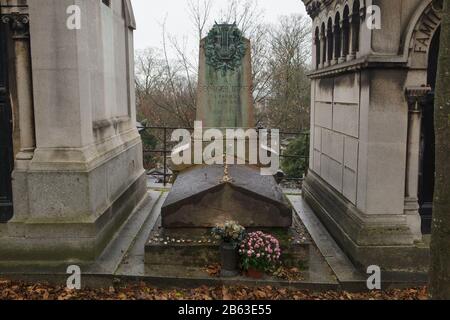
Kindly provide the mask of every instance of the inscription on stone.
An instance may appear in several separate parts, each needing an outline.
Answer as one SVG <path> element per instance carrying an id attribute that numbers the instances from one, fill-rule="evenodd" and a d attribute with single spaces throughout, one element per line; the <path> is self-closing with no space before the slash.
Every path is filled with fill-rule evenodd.
<path id="1" fill-rule="evenodd" d="M 430 42 L 435 32 L 440 24 L 441 18 L 438 12 L 436 12 L 432 6 L 424 14 L 420 20 L 420 22 L 415 34 L 414 40 L 414 52 L 421 53 L 427 53 L 429 48 Z"/>

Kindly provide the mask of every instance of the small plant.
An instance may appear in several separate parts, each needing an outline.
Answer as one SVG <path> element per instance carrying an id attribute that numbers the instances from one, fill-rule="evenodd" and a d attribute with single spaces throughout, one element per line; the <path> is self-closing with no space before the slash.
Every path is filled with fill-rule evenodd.
<path id="1" fill-rule="evenodd" d="M 212 229 L 212 233 L 217 239 L 221 240 L 225 243 L 230 243 L 237 244 L 241 242 L 245 236 L 245 228 L 236 222 L 234 221 L 226 221 L 223 225 L 218 225 Z"/>
<path id="2" fill-rule="evenodd" d="M 241 264 L 244 271 L 248 271 L 250 269 L 254 269 L 263 272 L 267 272 L 271 270 L 279 264 L 281 253 L 279 242 L 274 236 L 259 231 L 257 232 L 249 233 L 240 245 L 239 252 L 241 256 Z"/>
<path id="3" fill-rule="evenodd" d="M 281 165 L 283 170 L 288 178 L 301 178 L 307 171 L 309 164 L 309 135 L 303 134 L 298 137 L 289 143 L 285 152 L 284 151 L 285 155 L 294 156 L 296 157 L 287 157 L 283 158 Z"/>

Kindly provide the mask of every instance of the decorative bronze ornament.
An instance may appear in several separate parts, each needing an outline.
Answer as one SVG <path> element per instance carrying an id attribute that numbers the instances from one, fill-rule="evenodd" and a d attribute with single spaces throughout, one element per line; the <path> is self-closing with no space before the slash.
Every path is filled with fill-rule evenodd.
<path id="1" fill-rule="evenodd" d="M 246 47 L 242 33 L 237 27 L 236 24 L 218 24 L 216 23 L 209 33 L 206 39 L 205 47 L 206 63 L 217 70 L 221 70 L 225 73 L 229 70 L 233 71 L 242 64 L 242 60 L 245 55 Z"/>

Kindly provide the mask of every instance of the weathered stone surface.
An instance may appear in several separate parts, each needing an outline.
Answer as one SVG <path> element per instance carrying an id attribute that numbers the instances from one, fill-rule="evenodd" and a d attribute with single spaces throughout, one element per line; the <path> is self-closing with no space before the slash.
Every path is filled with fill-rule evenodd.
<path id="1" fill-rule="evenodd" d="M 339 23 L 332 18 L 333 24 L 340 28 L 346 7 L 337 5 L 340 1 L 334 0 L 326 7 L 317 6 L 314 0 L 303 0 L 313 21 L 316 40 L 313 44 L 313 56 L 313 64 L 316 70 L 310 73 L 312 81 L 310 170 L 305 185 L 305 196 L 340 243 L 355 260 L 367 262 L 378 257 L 375 264 L 404 269 L 409 265 L 421 268 L 426 262 L 426 254 L 415 247 L 414 241 L 420 242 L 422 237 L 420 230 L 419 200 L 424 195 L 419 193 L 418 186 L 427 174 L 426 160 L 428 143 L 426 122 L 420 123 L 422 116 L 420 108 L 411 108 L 411 98 L 423 97 L 433 86 L 436 58 L 437 32 L 441 18 L 432 1 L 384 2 L 380 7 L 384 28 L 380 29 L 365 28 L 368 16 L 363 16 L 360 24 L 350 25 L 353 30 L 344 41 L 345 57 L 334 51 L 329 63 L 323 63 L 327 34 L 321 34 L 321 27 L 331 17 L 341 17 Z M 348 6 L 349 11 L 365 12 L 368 8 L 360 1 L 361 7 Z M 428 190 L 433 188 L 431 183 L 421 188 Z M 427 222 L 427 216 L 423 215 L 423 222 Z M 427 205 L 421 207 L 423 214 Z M 428 104 L 425 109 L 433 108 Z"/>
<path id="2" fill-rule="evenodd" d="M 0 256 L 2 262 L 12 261 L 16 263 L 28 262 L 33 263 L 48 263 L 68 261 L 84 263 L 92 263 L 102 252 L 126 220 L 135 210 L 147 195 L 146 183 L 147 179 L 144 173 L 125 192 L 112 202 L 110 206 L 97 213 L 98 217 L 88 217 L 83 220 L 77 219 L 62 221 L 56 217 L 37 220 L 27 219 L 15 219 L 6 224 L 4 230 L 0 230 Z"/>
<path id="3" fill-rule="evenodd" d="M 381 215 L 375 216 L 365 214 L 357 209 L 339 193 L 334 190 L 322 179 L 314 173 L 310 173 L 304 184 L 303 195 L 308 203 L 336 241 L 349 256 L 352 261 L 360 268 L 364 269 L 371 265 L 379 265 L 383 270 L 392 271 L 427 271 L 429 262 L 429 248 L 423 243 L 416 242 L 405 215 Z"/>
<path id="4" fill-rule="evenodd" d="M 242 37 L 241 42 L 245 49 L 244 55 L 238 55 L 239 45 L 231 41 L 228 42 L 231 33 L 227 31 L 230 26 L 224 26 L 225 30 L 219 31 L 219 35 L 213 36 L 214 40 L 206 38 L 201 41 L 200 49 L 199 78 L 197 96 L 197 120 L 203 121 L 203 127 L 224 128 L 222 127 L 233 128 L 237 127 L 244 128 L 253 128 L 255 125 L 254 110 L 252 93 L 252 74 L 250 41 Z M 221 52 L 216 53 L 226 57 L 221 61 L 217 61 L 215 64 L 208 61 L 212 58 L 207 57 L 207 45 L 212 42 Z M 233 69 L 226 67 L 233 58 L 240 60 L 233 63 Z M 224 67 L 218 67 L 221 63 Z M 222 28 L 220 24 L 218 28 Z M 230 59 L 226 58 L 230 55 Z"/>
<path id="5" fill-rule="evenodd" d="M 211 234 L 211 229 L 207 228 L 163 228 L 160 223 L 157 223 L 150 234 L 145 246 L 145 261 L 147 265 L 164 265 L 192 267 L 204 267 L 220 262 L 219 247 L 219 243 Z M 312 244 L 308 234 L 305 238 L 305 229 L 298 217 L 295 217 L 292 228 L 262 228 L 263 231 L 275 235 L 280 242 L 280 246 L 282 250 L 282 260 L 284 265 L 303 269 L 307 267 L 309 263 L 309 258 L 310 248 Z"/>
<path id="6" fill-rule="evenodd" d="M 164 227 L 212 227 L 227 220 L 235 220 L 247 227 L 289 227 L 292 223 L 292 210 L 275 180 L 272 176 L 261 176 L 259 168 L 255 167 L 234 165 L 228 168 L 233 181 L 229 183 L 221 183 L 224 173 L 223 166 L 201 166 L 189 169 L 179 175 L 173 187 L 162 208 L 162 222 Z"/>
<path id="7" fill-rule="evenodd" d="M 224 168 L 218 165 L 209 166 L 203 165 L 182 168 L 162 208 L 162 225 L 166 228 L 210 228 L 227 220 L 234 220 L 247 227 L 290 227 L 292 223 L 292 209 L 284 197 L 273 176 L 261 176 L 260 168 L 241 164 L 229 167 L 232 181 L 223 182 Z M 202 40 L 200 54 L 197 120 L 203 121 L 203 127 L 226 128 L 246 128 L 255 126 L 252 93 L 252 79 L 250 49 L 250 43 L 234 25 L 215 25 L 206 38 Z M 234 158 L 234 155 L 227 154 L 226 158 Z"/>
<path id="8" fill-rule="evenodd" d="M 30 40 L 30 59 L 29 74 L 32 80 L 33 113 L 33 127 L 20 128 L 21 135 L 29 131 L 35 132 L 36 142 L 28 151 L 30 158 L 17 160 L 13 177 L 14 216 L 0 231 L 0 260 L 39 263 L 69 260 L 74 261 L 94 261 L 111 241 L 123 223 L 147 194 L 146 178 L 142 163 L 142 145 L 135 121 L 133 46 L 134 21 L 130 0 L 111 1 L 110 7 L 96 0 L 88 0 L 78 3 L 84 20 L 82 28 L 74 30 L 67 28 L 66 10 L 71 1 L 44 0 L 29 2 L 25 9 L 29 14 Z M 20 61 L 24 58 L 14 52 L 15 60 Z M 21 69 L 18 79 L 24 76 Z"/>

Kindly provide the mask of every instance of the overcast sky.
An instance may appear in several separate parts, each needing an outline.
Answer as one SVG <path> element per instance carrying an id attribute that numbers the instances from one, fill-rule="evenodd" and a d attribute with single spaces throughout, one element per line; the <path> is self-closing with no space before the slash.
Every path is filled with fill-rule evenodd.
<path id="1" fill-rule="evenodd" d="M 135 50 L 141 50 L 150 47 L 161 48 L 162 37 L 161 36 L 161 24 L 166 16 L 166 27 L 169 34 L 175 35 L 179 39 L 187 39 L 189 47 L 197 46 L 195 38 L 195 32 L 188 11 L 188 0 L 132 0 L 137 24 L 137 29 L 135 33 Z M 305 14 L 305 9 L 301 0 L 255 0 L 264 13 L 264 20 L 269 23 L 275 22 L 280 15 L 287 15 L 295 13 L 300 13 Z M 214 19 L 222 7 L 226 7 L 227 0 L 213 0 L 215 10 L 211 17 Z"/>

